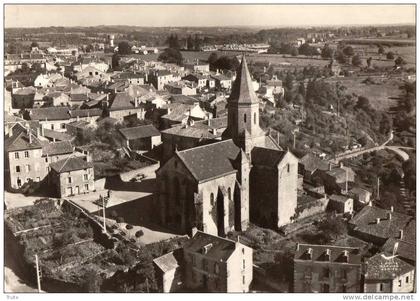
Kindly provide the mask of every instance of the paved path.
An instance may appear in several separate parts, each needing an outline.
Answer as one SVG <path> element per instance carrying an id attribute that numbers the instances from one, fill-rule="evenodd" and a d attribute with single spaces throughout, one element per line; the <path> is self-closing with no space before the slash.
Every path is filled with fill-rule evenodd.
<path id="1" fill-rule="evenodd" d="M 409 155 L 402 149 L 410 149 L 406 147 L 394 146 L 386 146 L 386 149 L 393 151 L 395 153 L 403 159 L 403 161 L 405 161 L 409 160 Z M 412 147 L 411 149 L 413 149 Z"/>

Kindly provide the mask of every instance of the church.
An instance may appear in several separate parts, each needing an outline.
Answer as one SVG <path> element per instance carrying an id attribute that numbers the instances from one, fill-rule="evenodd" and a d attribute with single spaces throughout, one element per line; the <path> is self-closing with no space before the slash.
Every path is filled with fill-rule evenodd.
<path id="1" fill-rule="evenodd" d="M 223 236 L 232 230 L 241 231 L 246 230 L 250 222 L 266 227 L 277 228 L 290 223 L 297 206 L 298 158 L 288 150 L 284 150 L 259 126 L 259 101 L 254 91 L 245 56 L 243 56 L 228 101 L 228 124 L 221 141 L 180 151 L 176 150 L 172 158 L 163 163 L 156 172 L 157 182 L 155 200 L 162 224 L 181 233 L 190 233 L 193 226 L 208 234 Z"/>

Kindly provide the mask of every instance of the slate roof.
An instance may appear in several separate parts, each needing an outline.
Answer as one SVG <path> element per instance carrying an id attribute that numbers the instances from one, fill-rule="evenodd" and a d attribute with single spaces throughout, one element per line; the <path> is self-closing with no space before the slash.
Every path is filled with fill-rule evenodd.
<path id="1" fill-rule="evenodd" d="M 97 109 L 93 108 L 95 109 L 78 109 L 69 111 L 72 118 L 76 118 L 78 116 L 83 118 L 84 117 L 101 116 L 102 114 L 102 109 Z"/>
<path id="2" fill-rule="evenodd" d="M 86 162 L 83 158 L 79 157 L 74 157 L 74 156 L 50 164 L 50 167 L 59 173 L 74 171 L 83 169 L 92 168 L 93 168 L 93 163 L 91 162 Z"/>
<path id="3" fill-rule="evenodd" d="M 160 132 L 152 125 L 143 125 L 145 126 L 140 126 L 128 128 L 123 128 L 119 129 L 120 133 L 124 136 L 125 139 L 131 140 L 145 138 L 145 137 L 160 136 Z"/>
<path id="4" fill-rule="evenodd" d="M 373 206 L 366 206 L 360 211 L 350 220 L 350 224 L 355 225 L 355 230 L 364 233 L 377 237 L 384 239 L 395 237 L 399 234 L 399 230 L 404 229 L 409 222 L 413 219 L 407 215 Z M 391 215 L 391 220 L 386 216 L 389 212 Z M 380 222 L 377 224 L 377 218 L 380 218 Z"/>
<path id="5" fill-rule="evenodd" d="M 44 157 L 45 156 L 50 156 L 73 153 L 73 148 L 72 144 L 68 141 L 61 141 L 59 142 L 52 142 L 44 145 L 42 149 Z"/>
<path id="6" fill-rule="evenodd" d="M 189 240 L 185 243 L 184 248 L 189 251 L 202 254 L 202 251 L 205 246 L 209 246 L 207 253 L 204 255 L 213 259 L 217 261 L 222 261 L 226 262 L 235 250 L 236 246 L 235 241 L 215 236 L 199 231 Z"/>
<path id="7" fill-rule="evenodd" d="M 173 270 L 179 267 L 183 258 L 183 254 L 182 249 L 177 249 L 172 252 L 163 255 L 159 257 L 154 259 L 153 261 L 161 271 L 165 273 L 169 271 Z"/>
<path id="8" fill-rule="evenodd" d="M 66 120 L 70 119 L 69 110 L 67 107 L 45 107 L 47 108 L 43 108 L 31 109 L 30 112 L 29 116 L 31 120 Z"/>
<path id="9" fill-rule="evenodd" d="M 338 246 L 321 245 L 303 244 L 298 244 L 297 249 L 295 253 L 294 259 L 296 260 L 325 261 L 341 263 L 357 264 L 361 264 L 362 257 L 359 248 L 344 247 Z M 312 249 L 312 257 L 309 256 L 308 249 Z M 346 261 L 345 255 L 345 251 L 348 251 L 348 260 Z M 327 249 L 330 250 L 330 257 L 326 256 Z"/>
<path id="10" fill-rule="evenodd" d="M 54 139 L 61 141 L 69 141 L 73 139 L 74 138 L 70 135 L 64 132 L 60 132 L 48 129 L 44 129 L 44 137 Z"/>
<path id="11" fill-rule="evenodd" d="M 240 152 L 240 150 L 231 139 L 207 145 L 197 147 L 177 152 L 175 153 L 181 160 L 197 181 L 203 181 L 231 173 L 236 172 L 236 170 L 232 164 Z"/>
<path id="12" fill-rule="evenodd" d="M 318 158 L 315 154 L 309 153 L 308 153 L 299 160 L 299 163 L 303 165 L 305 170 L 312 172 L 318 169 L 319 170 L 329 171 L 329 163 Z"/>
<path id="13" fill-rule="evenodd" d="M 228 102 L 247 103 L 245 104 L 254 103 L 259 103 L 258 99 L 255 93 L 245 57 L 243 55 L 241 63 L 237 71 L 237 76 L 232 86 L 232 91 L 228 99 Z"/>
<path id="14" fill-rule="evenodd" d="M 388 257 L 381 253 L 374 256 L 370 258 L 366 261 L 366 274 L 365 276 L 366 280 L 389 280 L 394 279 L 399 276 L 403 275 L 415 269 L 414 267 L 395 256 L 390 256 Z"/>
<path id="15" fill-rule="evenodd" d="M 252 163 L 256 165 L 259 165 L 271 167 L 276 167 L 281 161 L 287 152 L 278 150 L 270 149 L 259 147 L 254 147 L 251 152 Z"/>
<path id="16" fill-rule="evenodd" d="M 27 132 L 20 132 L 20 133 L 5 140 L 5 148 L 7 152 L 16 151 L 35 149 L 39 149 L 42 148 L 42 144 L 39 140 L 35 135 L 32 135 L 32 143 L 30 143 L 29 138 L 29 136 L 25 133 Z"/>

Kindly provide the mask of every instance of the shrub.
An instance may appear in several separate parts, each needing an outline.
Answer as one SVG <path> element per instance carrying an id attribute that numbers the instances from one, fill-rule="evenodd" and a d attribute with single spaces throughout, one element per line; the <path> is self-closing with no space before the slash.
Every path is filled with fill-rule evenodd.
<path id="1" fill-rule="evenodd" d="M 144 232 L 142 230 L 138 230 L 135 234 L 136 237 L 140 237 L 144 235 Z"/>
<path id="2" fill-rule="evenodd" d="M 133 229 L 133 226 L 131 224 L 127 224 L 126 227 L 126 229 L 131 230 L 129 229 Z"/>

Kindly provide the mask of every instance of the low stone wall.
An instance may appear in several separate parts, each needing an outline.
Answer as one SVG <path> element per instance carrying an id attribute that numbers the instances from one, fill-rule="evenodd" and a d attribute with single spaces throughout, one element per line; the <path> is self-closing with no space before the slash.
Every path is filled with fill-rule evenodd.
<path id="1" fill-rule="evenodd" d="M 298 215 L 297 220 L 300 220 L 307 217 L 321 213 L 326 211 L 326 209 L 328 205 L 329 199 L 327 198 L 324 198 L 316 200 L 313 205 L 309 206 L 301 211 Z"/>

